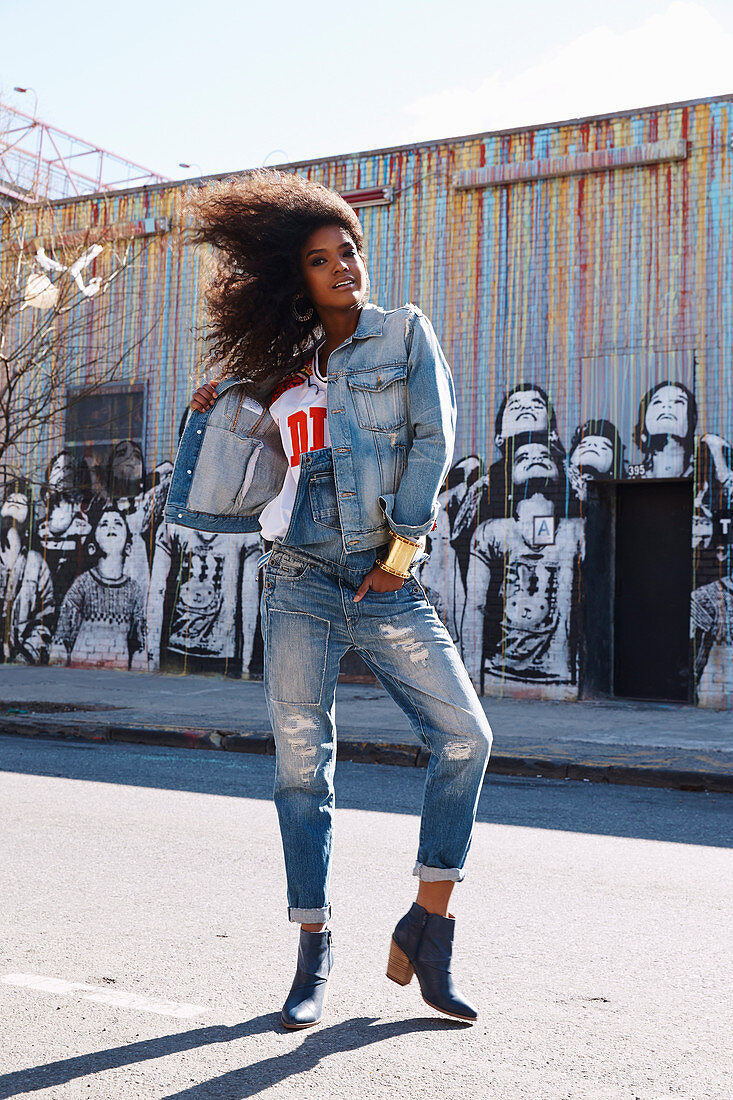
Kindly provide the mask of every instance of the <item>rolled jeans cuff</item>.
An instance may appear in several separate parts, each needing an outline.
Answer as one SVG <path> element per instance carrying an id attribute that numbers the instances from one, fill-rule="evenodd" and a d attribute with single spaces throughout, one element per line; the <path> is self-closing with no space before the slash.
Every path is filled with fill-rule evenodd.
<path id="1" fill-rule="evenodd" d="M 311 924 L 320 923 L 324 923 L 330 919 L 331 915 L 331 905 L 325 907 L 309 909 L 289 907 L 288 910 L 289 921 L 297 923 L 306 923 Z"/>
<path id="2" fill-rule="evenodd" d="M 448 881 L 461 882 L 465 877 L 465 872 L 463 868 L 441 868 L 428 866 L 423 864 L 418 861 L 415 865 L 412 873 L 422 881 L 432 882 L 450 880 Z"/>

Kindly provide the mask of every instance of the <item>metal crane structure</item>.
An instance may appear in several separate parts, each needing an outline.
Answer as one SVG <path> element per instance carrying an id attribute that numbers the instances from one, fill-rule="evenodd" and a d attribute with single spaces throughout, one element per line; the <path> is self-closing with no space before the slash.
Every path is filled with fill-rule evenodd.
<path id="1" fill-rule="evenodd" d="M 126 188 L 167 182 L 168 178 L 138 164 L 48 124 L 0 101 L 0 194 L 12 200 L 31 204 Z"/>

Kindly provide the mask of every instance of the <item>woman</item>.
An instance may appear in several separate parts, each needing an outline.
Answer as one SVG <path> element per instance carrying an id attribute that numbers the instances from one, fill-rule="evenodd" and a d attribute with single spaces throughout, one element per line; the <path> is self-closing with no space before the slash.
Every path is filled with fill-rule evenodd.
<path id="1" fill-rule="evenodd" d="M 72 583 L 61 604 L 54 641 L 55 657 L 66 662 L 127 669 L 144 667 L 143 658 L 145 642 L 145 602 L 141 585 L 125 573 L 125 562 L 130 550 L 132 538 L 125 516 L 112 504 L 103 509 L 86 544 L 85 554 L 91 566 Z"/>
<path id="2" fill-rule="evenodd" d="M 32 513 L 32 502 L 27 482 L 22 478 L 11 475 L 3 486 L 0 480 L 0 643 L 0 662 L 18 661 L 30 664 L 46 663 L 55 612 L 53 584 L 49 568 L 41 555 L 30 546 L 30 528 Z"/>
<path id="3" fill-rule="evenodd" d="M 615 425 L 606 419 L 596 418 L 588 420 L 577 427 L 570 445 L 567 466 L 568 479 L 578 503 L 583 504 L 587 501 L 588 483 L 592 481 L 617 480 L 624 478 L 626 474 L 626 468 L 623 443 Z"/>
<path id="4" fill-rule="evenodd" d="M 478 527 L 489 519 L 510 517 L 512 512 L 510 499 L 512 491 L 510 472 L 517 438 L 532 433 L 549 440 L 554 453 L 564 460 L 564 450 L 557 430 L 556 415 L 551 401 L 546 391 L 532 381 L 525 381 L 516 385 L 505 393 L 495 418 L 495 444 L 501 456 L 466 493 L 457 512 L 452 529 L 452 541 L 458 557 L 464 584 L 467 575 L 471 540 Z"/>
<path id="5" fill-rule="evenodd" d="M 286 1028 L 303 1028 L 319 1022 L 333 958 L 329 922 L 335 745 L 334 700 L 340 657 L 354 647 L 409 717 L 414 730 L 430 750 L 415 876 L 421 879 L 415 904 L 396 926 L 390 948 L 388 977 L 405 985 L 416 972 L 424 999 L 441 1012 L 472 1022 L 478 1013 L 453 985 L 450 967 L 454 921 L 446 908 L 455 882 L 461 880 L 491 740 L 489 725 L 449 635 L 411 573 L 438 513 L 437 497 L 451 461 L 455 411 L 451 375 L 429 321 L 412 305 L 388 313 L 369 304 L 361 225 L 352 209 L 334 192 L 296 176 L 261 170 L 200 193 L 192 202 L 200 239 L 217 247 L 219 264 L 208 291 L 214 354 L 224 367 L 225 382 L 207 383 L 196 392 L 176 464 L 166 512 L 167 521 L 227 531 L 260 529 L 273 548 L 267 559 L 262 598 L 266 695 L 277 748 L 275 796 L 285 856 L 290 920 L 301 924 L 297 972 L 281 1014 Z"/>
<path id="6" fill-rule="evenodd" d="M 641 466 L 641 476 L 648 478 L 662 478 L 691 477 L 693 473 L 694 443 L 697 420 L 697 408 L 694 394 L 680 381 L 663 380 L 648 391 L 640 402 L 637 423 L 634 430 L 634 441 L 643 454 Z"/>

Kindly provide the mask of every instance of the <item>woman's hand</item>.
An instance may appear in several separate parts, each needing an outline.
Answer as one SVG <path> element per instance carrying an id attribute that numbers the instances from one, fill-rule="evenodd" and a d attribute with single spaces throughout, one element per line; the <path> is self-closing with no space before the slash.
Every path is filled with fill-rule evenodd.
<path id="1" fill-rule="evenodd" d="M 205 383 L 195 391 L 191 399 L 190 405 L 193 410 L 201 412 L 205 412 L 212 407 L 216 400 L 216 388 L 218 384 L 218 380 L 217 379 Z"/>
<path id="2" fill-rule="evenodd" d="M 404 585 L 404 579 L 386 571 L 375 565 L 366 575 L 359 588 L 354 598 L 354 602 L 359 602 L 370 588 L 377 593 L 393 592 L 398 590 Z"/>

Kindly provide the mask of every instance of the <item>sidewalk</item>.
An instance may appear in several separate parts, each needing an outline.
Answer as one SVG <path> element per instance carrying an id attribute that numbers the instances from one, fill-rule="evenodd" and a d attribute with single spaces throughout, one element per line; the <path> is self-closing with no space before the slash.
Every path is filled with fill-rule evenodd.
<path id="1" fill-rule="evenodd" d="M 483 698 L 482 702 L 495 734 L 489 773 L 733 792 L 733 711 L 719 712 L 678 705 L 616 701 L 562 703 Z M 51 667 L 1 666 L 0 671 L 0 734 L 120 741 L 274 754 L 262 683 L 216 677 L 160 675 Z M 337 693 L 338 759 L 425 767 L 429 755 L 411 731 L 405 716 L 378 685 L 340 684 Z"/>

